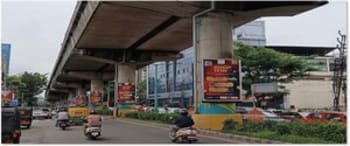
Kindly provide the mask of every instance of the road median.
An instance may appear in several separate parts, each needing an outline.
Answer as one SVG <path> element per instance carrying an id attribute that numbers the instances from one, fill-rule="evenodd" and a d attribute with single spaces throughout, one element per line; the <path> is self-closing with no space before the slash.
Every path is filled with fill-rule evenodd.
<path id="1" fill-rule="evenodd" d="M 212 131 L 208 130 L 198 129 L 200 134 L 199 136 L 209 137 L 207 136 L 209 136 L 213 138 L 225 139 L 227 141 L 233 141 L 242 143 L 257 144 L 281 144 L 285 142 L 283 142 L 277 141 L 259 138 L 243 136 L 240 135 L 228 134 L 217 131 Z M 169 128 L 171 125 L 158 122 L 154 121 L 146 121 L 128 118 L 117 118 L 118 121 L 133 124 L 141 125 L 150 127 L 161 128 Z M 106 117 L 106 119 L 112 119 L 112 117 Z"/>

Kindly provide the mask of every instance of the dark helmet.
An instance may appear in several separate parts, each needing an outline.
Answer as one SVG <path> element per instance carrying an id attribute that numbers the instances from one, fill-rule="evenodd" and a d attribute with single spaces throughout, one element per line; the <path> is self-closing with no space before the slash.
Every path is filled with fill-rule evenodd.
<path id="1" fill-rule="evenodd" d="M 181 113 L 180 114 L 184 116 L 187 116 L 188 114 L 187 110 L 183 110 L 179 112 Z"/>
<path id="2" fill-rule="evenodd" d="M 97 112 L 95 111 L 90 111 L 90 114 L 97 114 Z"/>

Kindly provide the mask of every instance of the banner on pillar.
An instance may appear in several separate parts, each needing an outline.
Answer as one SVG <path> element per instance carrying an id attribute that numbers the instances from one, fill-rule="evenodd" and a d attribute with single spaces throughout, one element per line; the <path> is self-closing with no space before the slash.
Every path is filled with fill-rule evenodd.
<path id="1" fill-rule="evenodd" d="M 84 97 L 82 96 L 77 96 L 75 100 L 75 104 L 78 106 L 83 106 L 84 104 Z"/>
<path id="2" fill-rule="evenodd" d="M 204 68 L 203 73 L 204 71 L 204 97 L 203 102 L 235 102 L 239 101 L 240 97 L 240 92 L 239 88 L 240 84 L 240 80 L 239 76 L 240 72 L 239 65 L 239 61 L 231 59 L 204 59 L 203 64 Z"/>
<path id="3" fill-rule="evenodd" d="M 1 96 L 2 103 L 9 104 L 10 104 L 10 103 L 14 98 L 15 95 L 14 94 L 11 90 L 6 90 L 8 91 L 2 91 Z"/>
<path id="4" fill-rule="evenodd" d="M 134 103 L 135 101 L 135 85 L 132 83 L 119 83 L 118 86 L 118 103 Z"/>
<path id="5" fill-rule="evenodd" d="M 94 90 L 96 91 L 91 92 L 90 99 L 90 104 L 95 104 L 99 103 L 102 97 L 102 92 L 98 90 Z"/>

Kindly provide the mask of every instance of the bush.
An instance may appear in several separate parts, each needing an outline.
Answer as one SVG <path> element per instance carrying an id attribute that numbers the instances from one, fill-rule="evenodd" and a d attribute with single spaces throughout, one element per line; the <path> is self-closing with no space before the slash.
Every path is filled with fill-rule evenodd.
<path id="1" fill-rule="evenodd" d="M 289 127 L 291 127 L 291 124 L 282 122 L 281 122 L 277 124 L 276 127 L 276 133 L 280 135 L 284 135 L 291 134 L 291 130 L 293 130 Z"/>
<path id="2" fill-rule="evenodd" d="M 131 118 L 143 120 L 157 121 L 169 124 L 172 124 L 173 122 L 172 118 L 173 119 L 176 119 L 181 116 L 180 115 L 176 113 L 166 113 L 162 114 L 153 112 L 136 112 L 132 113 L 128 113 L 125 115 L 127 118 Z"/>
<path id="3" fill-rule="evenodd" d="M 320 144 L 321 143 L 346 143 L 346 126 L 341 124 L 331 123 L 313 124 L 309 123 L 291 122 L 286 122 L 266 121 L 259 123 L 253 123 L 248 121 L 244 121 L 242 125 L 238 125 L 231 120 L 225 120 L 223 129 L 224 131 L 238 134 L 242 134 L 246 133 L 251 136 L 257 136 L 261 137 L 261 135 L 253 135 L 265 131 L 263 136 L 269 139 L 279 139 L 284 141 L 293 142 L 312 142 L 317 143 L 318 140 Z M 267 137 L 271 136 L 271 132 L 276 134 L 274 137 Z M 298 137 L 303 139 L 298 140 Z"/>
<path id="4" fill-rule="evenodd" d="M 97 114 L 104 115 L 113 115 L 113 111 L 107 108 L 108 109 L 98 109 L 96 110 Z"/>
<path id="5" fill-rule="evenodd" d="M 236 129 L 238 124 L 237 122 L 231 119 L 228 119 L 223 122 L 224 126 L 223 124 L 223 130 L 226 131 L 230 131 Z"/>

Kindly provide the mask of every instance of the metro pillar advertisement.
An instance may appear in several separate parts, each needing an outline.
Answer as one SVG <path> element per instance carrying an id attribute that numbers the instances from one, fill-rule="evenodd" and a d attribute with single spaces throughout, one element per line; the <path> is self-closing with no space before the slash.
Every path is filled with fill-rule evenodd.
<path id="1" fill-rule="evenodd" d="M 240 92 L 239 88 L 240 84 L 240 80 L 239 76 L 240 72 L 239 65 L 239 61 L 230 59 L 204 59 L 204 64 L 203 62 L 204 68 L 204 98 L 203 102 L 234 102 L 239 101 L 240 97 Z"/>
<path id="2" fill-rule="evenodd" d="M 119 83 L 118 86 L 118 103 L 134 103 L 135 101 L 135 85 L 132 83 Z"/>

